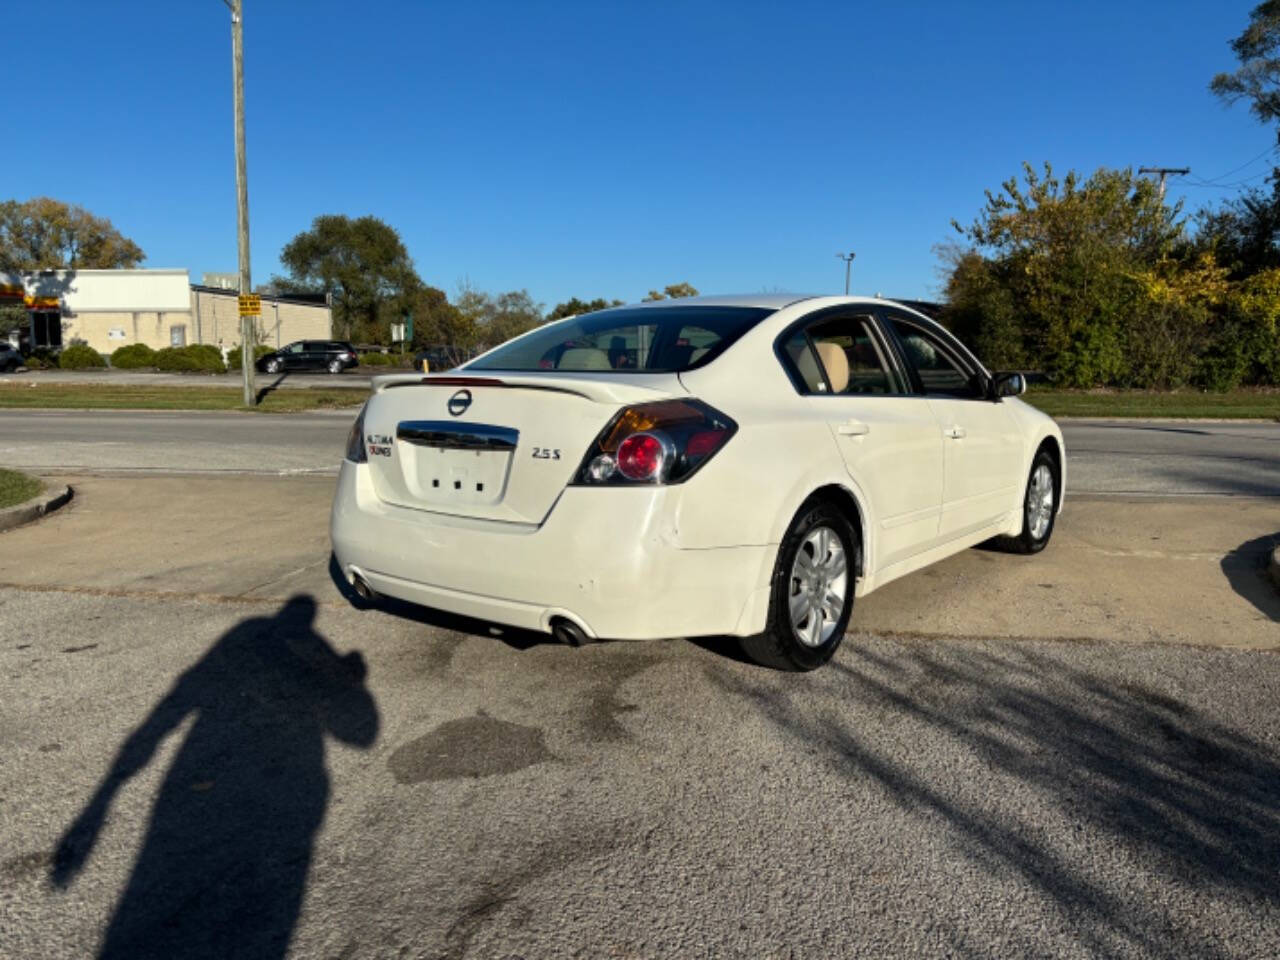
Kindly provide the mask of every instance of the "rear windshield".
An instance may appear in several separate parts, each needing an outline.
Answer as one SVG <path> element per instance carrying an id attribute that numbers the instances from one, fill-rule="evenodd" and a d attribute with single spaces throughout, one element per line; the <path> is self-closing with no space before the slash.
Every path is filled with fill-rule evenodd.
<path id="1" fill-rule="evenodd" d="M 764 308 L 691 306 L 609 310 L 555 322 L 502 346 L 466 366 L 470 370 L 537 371 L 546 370 L 636 372 L 680 372 L 707 364 L 773 310 Z"/>

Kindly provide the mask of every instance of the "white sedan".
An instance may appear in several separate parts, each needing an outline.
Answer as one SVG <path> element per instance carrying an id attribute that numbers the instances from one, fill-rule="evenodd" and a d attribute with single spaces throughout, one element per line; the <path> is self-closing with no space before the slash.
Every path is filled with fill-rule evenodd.
<path id="1" fill-rule="evenodd" d="M 548 632 L 570 642 L 733 634 L 757 662 L 787 669 L 811 670 L 829 659 L 845 634 L 856 596 L 992 537 L 1019 553 L 1037 553 L 1051 537 L 1065 482 L 1065 450 L 1055 422 L 1021 401 L 1022 375 L 989 372 L 942 326 L 895 302 L 868 298 L 761 296 L 691 298 L 617 308 L 551 323 L 502 345 L 447 374 L 381 376 L 352 428 L 330 518 L 336 562 L 362 597 L 385 595 L 495 623 Z"/>

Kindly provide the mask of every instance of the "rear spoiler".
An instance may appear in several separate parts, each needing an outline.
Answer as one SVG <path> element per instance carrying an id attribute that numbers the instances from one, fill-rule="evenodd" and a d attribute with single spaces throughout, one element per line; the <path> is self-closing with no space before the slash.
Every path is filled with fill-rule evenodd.
<path id="1" fill-rule="evenodd" d="M 439 387 L 456 390 L 460 389 L 479 390 L 495 389 L 506 390 L 530 390 L 575 395 L 594 402 L 616 404 L 638 402 L 637 393 L 651 394 L 651 399 L 662 399 L 672 396 L 671 381 L 665 377 L 662 386 L 635 381 L 623 382 L 605 378 L 559 376 L 552 374 L 505 374 L 500 377 L 461 375 L 457 373 L 435 375 L 410 373 L 377 376 L 372 379 L 372 392 L 376 394 L 392 389 L 408 387 Z"/>

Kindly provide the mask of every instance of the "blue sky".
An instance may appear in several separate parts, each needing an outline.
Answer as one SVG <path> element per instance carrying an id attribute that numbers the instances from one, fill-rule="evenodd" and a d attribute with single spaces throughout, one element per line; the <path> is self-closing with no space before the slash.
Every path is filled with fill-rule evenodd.
<path id="1" fill-rule="evenodd" d="M 1243 29 L 1253 2 L 961 3 L 461 3 L 245 0 L 248 156 L 254 280 L 277 273 L 279 249 L 319 213 L 375 214 L 399 229 L 423 278 L 453 295 L 463 278 L 490 292 L 526 288 L 548 307 L 569 296 L 638 299 L 650 288 L 687 280 L 706 292 L 781 290 L 840 292 L 844 270 L 834 253 L 853 249 L 855 291 L 910 297 L 938 292 L 936 243 L 954 238 L 949 219 L 970 221 L 991 189 L 1028 161 L 1091 171 L 1099 166 L 1184 165 L 1210 181 L 1267 150 L 1276 138 L 1240 105 L 1226 109 L 1206 90 L 1213 73 L 1235 66 L 1227 42 Z M 146 266 L 232 271 L 236 264 L 229 16 L 220 0 L 141 0 L 129 5 L 42 0 L 34 56 L 10 83 L 11 144 L 0 156 L 4 196 L 54 195 L 106 216 L 147 251 Z M 1236 191 L 1170 184 L 1193 207 Z M 1267 172 L 1266 157 L 1225 178 L 1230 183 Z"/>

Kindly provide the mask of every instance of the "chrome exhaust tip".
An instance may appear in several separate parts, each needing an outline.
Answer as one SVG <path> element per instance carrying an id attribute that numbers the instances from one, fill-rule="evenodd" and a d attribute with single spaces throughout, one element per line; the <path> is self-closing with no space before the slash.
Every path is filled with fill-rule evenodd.
<path id="1" fill-rule="evenodd" d="M 364 602 L 370 604 L 376 603 L 378 599 L 378 595 L 365 581 L 357 572 L 351 572 L 350 575 L 352 587 L 358 597 Z"/>
<path id="2" fill-rule="evenodd" d="M 559 642 L 576 647 L 581 647 L 592 641 L 577 624 L 563 617 L 555 617 L 551 622 L 551 633 Z"/>

